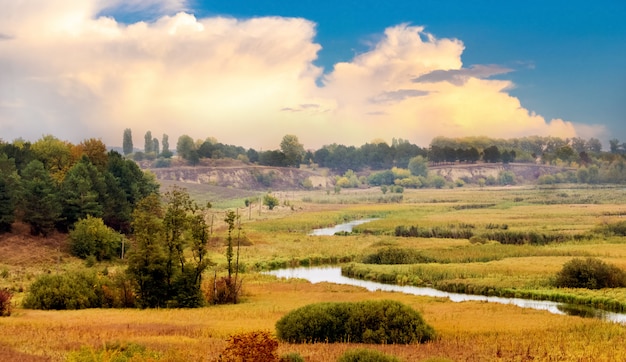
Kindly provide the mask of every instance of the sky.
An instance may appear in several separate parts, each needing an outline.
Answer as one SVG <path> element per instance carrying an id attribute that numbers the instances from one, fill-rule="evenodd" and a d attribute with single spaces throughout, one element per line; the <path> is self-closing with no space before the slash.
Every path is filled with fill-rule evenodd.
<path id="1" fill-rule="evenodd" d="M 369 142 L 401 138 L 426 148 L 434 137 L 487 136 L 497 138 L 540 136 L 599 138 L 607 150 L 609 138 L 626 142 L 626 2 L 611 0 L 492 1 L 394 0 L 385 1 L 239 0 L 219 1 L 183 0 L 0 0 L 0 129 L 0 140 L 9 141 L 19 138 L 35 141 L 48 133 L 74 144 L 88 138 L 99 138 L 110 146 L 121 146 L 124 128 L 131 128 L 135 147 L 142 147 L 146 130 L 160 140 L 163 133 L 169 136 L 171 149 L 183 133 L 202 140 L 211 137 L 221 142 L 259 150 L 278 149 L 284 134 L 295 134 L 308 150 L 334 143 L 359 146 Z"/>

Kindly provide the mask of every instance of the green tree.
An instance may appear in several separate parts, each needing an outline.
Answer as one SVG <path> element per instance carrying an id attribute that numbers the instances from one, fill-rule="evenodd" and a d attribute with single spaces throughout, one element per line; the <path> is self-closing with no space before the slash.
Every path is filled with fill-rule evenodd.
<path id="1" fill-rule="evenodd" d="M 600 141 L 596 138 L 590 138 L 587 143 L 587 150 L 590 152 L 596 153 L 600 153 L 602 150 L 602 145 Z"/>
<path id="2" fill-rule="evenodd" d="M 37 160 L 32 160 L 22 172 L 22 185 L 20 201 L 23 221 L 30 225 L 31 234 L 46 236 L 54 230 L 55 223 L 60 220 L 62 208 L 58 196 L 58 190 L 53 179 L 44 167 L 43 163 Z"/>
<path id="3" fill-rule="evenodd" d="M 275 208 L 274 207 L 278 206 L 279 202 L 279 200 L 275 197 L 269 193 L 265 195 L 263 199 L 263 205 L 267 206 L 269 210 L 273 210 Z"/>
<path id="4" fill-rule="evenodd" d="M 239 253 L 239 244 L 240 238 L 237 237 L 238 246 L 237 251 L 237 258 L 234 264 L 233 261 L 234 254 L 233 237 L 233 232 L 239 222 L 239 215 L 230 210 L 226 212 L 225 222 L 228 224 L 227 245 L 226 255 L 227 261 L 228 277 L 225 281 L 228 290 L 229 302 L 237 304 L 238 289 L 237 284 Z M 236 275 L 233 279 L 233 271 L 234 271 Z"/>
<path id="5" fill-rule="evenodd" d="M 176 149 L 179 156 L 184 159 L 188 161 L 193 161 L 194 157 L 194 151 L 197 156 L 195 144 L 193 140 L 190 136 L 186 135 L 181 135 L 178 140 Z"/>
<path id="6" fill-rule="evenodd" d="M 280 146 L 281 150 L 285 156 L 285 162 L 288 167 L 299 167 L 300 163 L 301 163 L 306 152 L 303 145 L 298 140 L 297 136 L 293 135 L 285 135 L 282 140 Z"/>
<path id="7" fill-rule="evenodd" d="M 99 261 L 116 257 L 121 257 L 122 242 L 124 237 L 110 228 L 106 226 L 101 218 L 87 216 L 86 218 L 79 220 L 69 234 L 69 244 L 72 254 L 81 258 L 94 257 Z"/>
<path id="8" fill-rule="evenodd" d="M 419 154 L 418 156 L 411 158 L 408 165 L 408 168 L 413 176 L 418 176 L 427 177 L 428 173 L 428 160 Z"/>
<path id="9" fill-rule="evenodd" d="M 165 208 L 162 207 L 156 195 L 149 196 L 141 202 L 133 214 L 133 224 L 135 244 L 129 260 L 129 273 L 136 282 L 141 305 L 145 307 L 169 306 L 186 307 L 198 307 L 205 303 L 201 290 L 202 274 L 211 263 L 207 255 L 208 251 L 209 229 L 205 219 L 205 210 L 192 201 L 185 189 L 175 187 L 164 194 Z"/>
<path id="10" fill-rule="evenodd" d="M 160 152 L 159 142 L 157 138 L 154 138 L 153 141 L 153 145 L 152 147 L 154 155 L 157 156 L 161 153 Z"/>
<path id="11" fill-rule="evenodd" d="M 133 231 L 132 246 L 129 256 L 127 272 L 134 282 L 138 298 L 139 305 L 143 307 L 165 307 L 168 298 L 167 281 L 167 257 L 163 242 L 163 210 L 158 195 L 154 194 L 141 200 L 133 212 L 133 220 L 132 225 Z"/>
<path id="12" fill-rule="evenodd" d="M 161 145 L 162 147 L 161 156 L 165 158 L 170 158 L 172 157 L 172 153 L 169 148 L 169 138 L 167 134 L 163 134 L 162 139 Z"/>
<path id="13" fill-rule="evenodd" d="M 66 172 L 70 169 L 74 162 L 74 158 L 72 154 L 72 145 L 66 142 L 62 141 L 51 135 L 46 135 L 33 144 L 31 148 L 36 159 L 42 162 L 45 168 L 49 173 L 52 178 L 58 182 L 62 181 Z"/>
<path id="14" fill-rule="evenodd" d="M 16 208 L 18 199 L 19 187 L 20 183 L 14 160 L 8 158 L 6 154 L 0 153 L 0 233 L 10 231 L 15 218 Z"/>
<path id="15" fill-rule="evenodd" d="M 493 145 L 493 146 L 488 147 L 483 150 L 483 160 L 488 163 L 495 163 L 501 160 L 501 154 L 497 146 Z"/>
<path id="16" fill-rule="evenodd" d="M 81 161 L 75 164 L 67 173 L 60 187 L 60 197 L 63 207 L 62 215 L 63 219 L 61 225 L 66 229 L 79 220 L 88 216 L 101 217 L 103 216 L 105 200 L 107 199 L 106 190 L 107 186 L 103 175 L 89 160 L 85 155 Z"/>
<path id="17" fill-rule="evenodd" d="M 145 154 L 149 154 L 153 152 L 154 151 L 153 147 L 154 145 L 153 138 L 151 132 L 152 131 L 147 131 L 145 135 L 144 136 L 144 152 Z"/>
<path id="18" fill-rule="evenodd" d="M 132 132 L 130 128 L 128 128 L 124 130 L 123 137 L 123 151 L 124 155 L 128 155 L 132 153 L 133 153 L 133 147 Z"/>
<path id="19" fill-rule="evenodd" d="M 164 199 L 167 204 L 163 220 L 167 259 L 166 270 L 168 289 L 172 290 L 172 284 L 177 275 L 184 272 L 186 259 L 184 254 L 185 244 L 184 234 L 188 227 L 189 220 L 187 215 L 192 209 L 193 203 L 189 195 L 184 189 L 178 187 L 174 187 L 164 194 Z"/>
<path id="20" fill-rule="evenodd" d="M 620 143 L 618 139 L 612 139 L 610 140 L 609 141 L 610 149 L 610 153 L 611 153 L 615 154 L 620 153 Z"/>

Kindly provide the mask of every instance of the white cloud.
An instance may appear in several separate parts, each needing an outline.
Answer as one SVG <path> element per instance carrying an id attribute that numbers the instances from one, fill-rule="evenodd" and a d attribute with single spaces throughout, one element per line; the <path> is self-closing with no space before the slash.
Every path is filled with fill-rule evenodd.
<path id="1" fill-rule="evenodd" d="M 523 108 L 517 99 L 506 93 L 514 84 L 507 81 L 483 79 L 509 70 L 495 66 L 462 67 L 461 58 L 465 46 L 457 39 L 438 39 L 418 27 L 403 25 L 389 28 L 371 50 L 355 57 L 351 62 L 340 63 L 316 85 L 323 71 L 312 64 L 321 46 L 314 43 L 315 25 L 306 19 L 271 17 L 242 20 L 220 17 L 199 19 L 183 11 L 187 4 L 181 0 L 121 1 L 61 0 L 46 2 L 32 1 L 10 2 L 0 16 L 0 136 L 7 140 L 19 137 L 35 140 L 47 132 L 76 143 L 88 137 L 100 137 L 109 145 L 120 145 L 124 128 L 132 128 L 138 144 L 144 131 L 151 130 L 153 135 L 169 134 L 172 145 L 180 134 L 188 134 L 195 138 L 216 137 L 219 141 L 248 147 L 277 148 L 283 134 L 296 134 L 308 148 L 334 142 L 359 145 L 375 138 L 401 137 L 426 146 L 432 137 L 439 135 L 458 136 L 476 134 L 505 137 L 533 134 L 574 135 L 580 126 L 559 120 L 549 122 Z M 113 18 L 97 14 L 118 11 L 148 11 L 159 15 L 155 21 L 122 24 Z M 596 127 L 586 127 L 585 134 L 595 134 Z"/>

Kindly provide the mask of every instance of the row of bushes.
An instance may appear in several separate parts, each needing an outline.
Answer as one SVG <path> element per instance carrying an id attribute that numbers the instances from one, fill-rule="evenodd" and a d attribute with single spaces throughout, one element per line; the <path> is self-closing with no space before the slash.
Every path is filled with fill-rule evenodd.
<path id="1" fill-rule="evenodd" d="M 449 227 L 436 226 L 428 228 L 424 228 L 416 226 L 404 227 L 406 226 L 397 226 L 394 232 L 395 236 L 402 237 L 412 237 L 435 238 L 469 239 L 475 234 L 469 227 L 457 227 L 452 225 Z"/>
<path id="2" fill-rule="evenodd" d="M 457 239 L 470 239 L 478 235 L 481 239 L 497 241 L 502 244 L 509 244 L 520 245 L 524 244 L 539 245 L 577 240 L 587 237 L 586 235 L 571 235 L 559 233 L 545 233 L 534 231 L 516 231 L 508 230 L 508 225 L 495 225 L 489 224 L 488 231 L 477 235 L 470 226 L 466 224 L 459 224 L 461 225 L 437 226 L 428 228 L 415 226 L 407 227 L 403 225 L 395 227 L 394 235 L 398 237 L 446 238 Z M 617 236 L 622 231 L 626 236 L 626 222 L 623 230 L 619 227 L 615 227 L 607 232 Z"/>
<path id="3" fill-rule="evenodd" d="M 434 331 L 432 327 L 426 324 L 418 312 L 396 301 L 386 300 L 366 301 L 351 303 L 335 303 L 329 302 L 308 305 L 292 311 L 281 318 L 276 324 L 277 335 L 279 339 L 291 343 L 340 342 L 390 344 L 406 344 L 426 342 L 434 338 Z"/>
<path id="4" fill-rule="evenodd" d="M 335 256 L 337 255 L 323 256 L 311 256 L 300 258 L 284 259 L 280 258 L 267 261 L 257 262 L 253 265 L 253 270 L 272 270 L 288 268 L 301 267 L 317 266 L 333 264 L 348 263 L 354 261 L 355 257 L 353 256 Z"/>
<path id="5" fill-rule="evenodd" d="M 388 247 L 379 250 L 372 254 L 365 256 L 362 261 L 365 264 L 393 265 L 396 264 L 413 264 L 434 262 L 435 260 L 421 254 L 418 250 L 405 248 Z"/>

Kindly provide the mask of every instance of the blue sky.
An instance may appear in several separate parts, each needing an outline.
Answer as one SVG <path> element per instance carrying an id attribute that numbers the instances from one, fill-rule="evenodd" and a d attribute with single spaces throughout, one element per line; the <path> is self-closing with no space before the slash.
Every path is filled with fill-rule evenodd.
<path id="1" fill-rule="evenodd" d="M 35 140 L 47 132 L 74 142 L 96 136 L 113 145 L 120 143 L 123 128 L 132 127 L 137 143 L 147 129 L 156 135 L 167 132 L 172 140 L 184 133 L 198 139 L 215 136 L 219 141 L 248 147 L 275 148 L 284 134 L 297 134 L 307 148 L 335 142 L 359 145 L 379 137 L 388 142 L 396 136 L 424 146 L 436 135 L 461 136 L 519 137 L 533 134 L 602 139 L 605 145 L 612 137 L 626 143 L 626 2 L 620 1 L 385 1 L 301 1 L 97 0 L 60 0 L 53 2 L 26 0 L 6 3 L 0 21 L 0 138 L 7 140 L 19 137 Z"/>
<path id="2" fill-rule="evenodd" d="M 548 118 L 560 118 L 583 123 L 603 123 L 610 127 L 612 135 L 626 143 L 626 1 L 564 1 L 560 0 L 496 1 L 443 1 L 439 0 L 393 1 L 359 0 L 339 1 L 290 0 L 266 1 L 231 0 L 227 1 L 197 1 L 191 4 L 199 15 L 222 15 L 240 17 L 273 16 L 303 17 L 317 23 L 317 35 L 315 39 L 323 47 L 316 62 L 328 72 L 337 61 L 348 61 L 357 53 L 367 50 L 371 40 L 379 36 L 386 27 L 402 23 L 426 26 L 426 30 L 440 37 L 459 38 L 466 47 L 462 57 L 464 64 L 498 64 L 516 70 L 504 76 L 514 81 L 516 88 L 509 93 L 520 98 L 522 105 Z"/>

